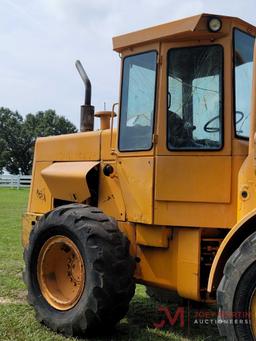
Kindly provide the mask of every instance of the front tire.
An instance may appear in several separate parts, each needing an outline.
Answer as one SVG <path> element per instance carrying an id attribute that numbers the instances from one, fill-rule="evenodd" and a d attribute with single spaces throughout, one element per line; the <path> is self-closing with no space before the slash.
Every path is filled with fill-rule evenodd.
<path id="1" fill-rule="evenodd" d="M 231 256 L 227 262 L 224 269 L 224 274 L 217 291 L 217 301 L 219 309 L 218 326 L 221 336 L 225 336 L 227 340 L 233 341 L 237 340 L 252 341 L 256 339 L 256 233 L 252 233 Z"/>
<path id="2" fill-rule="evenodd" d="M 28 301 L 35 309 L 37 319 L 53 330 L 62 333 L 67 336 L 80 335 L 87 333 L 93 333 L 112 328 L 128 311 L 129 302 L 134 294 L 135 285 L 133 279 L 134 261 L 129 254 L 129 243 L 127 238 L 118 230 L 116 222 L 102 213 L 99 209 L 84 205 L 73 204 L 60 207 L 43 216 L 31 232 L 28 248 L 24 252 L 25 266 L 24 279 L 28 289 Z"/>

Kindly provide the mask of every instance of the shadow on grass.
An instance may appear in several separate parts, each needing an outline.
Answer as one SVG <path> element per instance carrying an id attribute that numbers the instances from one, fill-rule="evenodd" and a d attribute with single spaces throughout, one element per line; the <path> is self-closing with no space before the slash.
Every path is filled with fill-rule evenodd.
<path id="1" fill-rule="evenodd" d="M 130 304 L 130 309 L 127 315 L 116 327 L 109 335 L 100 335 L 92 337 L 81 338 L 79 340 L 98 341 L 137 341 L 144 341 L 148 340 L 155 341 L 186 341 L 221 340 L 218 334 L 217 326 L 213 325 L 194 325 L 194 316 L 199 310 L 199 308 L 190 308 L 190 318 L 188 320 L 187 307 L 184 307 L 184 327 L 180 327 L 180 319 L 178 318 L 176 323 L 172 327 L 169 323 L 164 313 L 159 311 L 160 304 L 145 295 L 144 291 L 141 288 Z M 33 309 L 26 304 L 21 305 L 13 304 L 2 304 L 0 307 L 0 340 L 14 340 L 21 341 L 25 340 L 42 341 L 59 341 L 78 340 L 77 338 L 66 338 L 61 335 L 53 332 L 36 321 Z M 173 318 L 177 307 L 175 304 L 167 306 Z M 165 325 L 160 329 L 154 328 L 154 323 L 158 323 L 162 320 L 166 320 Z M 210 312 L 209 307 L 201 306 L 199 311 Z M 188 329 L 188 321 L 191 322 Z"/>
<path id="2" fill-rule="evenodd" d="M 122 340 L 138 340 L 142 341 L 147 340 L 176 340 L 174 341 L 183 340 L 195 340 L 200 341 L 207 340 L 224 340 L 219 335 L 217 326 L 214 324 L 216 313 L 216 307 L 196 304 L 192 308 L 190 303 L 178 306 L 177 304 L 165 305 L 161 304 L 150 298 L 144 293 L 135 296 L 131 302 L 129 311 L 126 317 L 120 323 L 112 333 L 111 336 L 103 336 L 99 339 L 107 341 Z M 168 309 L 171 315 L 172 323 L 175 315 L 176 309 L 180 307 L 181 315 L 178 315 L 177 321 L 172 325 L 170 324 L 166 315 L 163 311 L 158 311 L 164 307 Z M 154 324 L 158 324 L 163 320 L 165 321 L 162 328 L 155 328 Z M 182 326 L 182 315 L 184 311 L 184 326 Z"/>

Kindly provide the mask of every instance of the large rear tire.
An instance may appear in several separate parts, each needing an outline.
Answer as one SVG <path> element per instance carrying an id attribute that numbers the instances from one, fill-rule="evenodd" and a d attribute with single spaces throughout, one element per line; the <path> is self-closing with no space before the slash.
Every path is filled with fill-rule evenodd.
<path id="1" fill-rule="evenodd" d="M 98 333 L 106 329 L 111 329 L 128 311 L 129 302 L 134 294 L 135 286 L 133 278 L 135 263 L 129 252 L 129 243 L 127 238 L 118 230 L 116 222 L 102 213 L 98 208 L 77 204 L 72 204 L 60 207 L 42 217 L 31 232 L 28 248 L 24 252 L 25 266 L 24 279 L 28 289 L 28 301 L 35 309 L 37 319 L 53 330 L 62 333 L 67 336 L 80 335 L 87 333 Z"/>
<path id="2" fill-rule="evenodd" d="M 231 256 L 227 262 L 224 269 L 224 274 L 217 291 L 217 301 L 219 309 L 218 326 L 221 336 L 225 336 L 227 340 L 232 341 L 238 340 L 251 341 L 256 340 L 256 233 L 252 233 Z"/>

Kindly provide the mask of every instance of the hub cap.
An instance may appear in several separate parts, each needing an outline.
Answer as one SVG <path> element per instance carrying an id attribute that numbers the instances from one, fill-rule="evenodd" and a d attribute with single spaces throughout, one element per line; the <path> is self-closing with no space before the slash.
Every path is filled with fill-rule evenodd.
<path id="1" fill-rule="evenodd" d="M 76 305 L 80 298 L 84 289 L 85 283 L 85 272 L 83 259 L 77 247 L 72 240 L 65 236 L 57 235 L 48 239 L 40 250 L 37 266 L 37 276 L 39 285 L 43 296 L 48 303 L 53 307 L 59 310 L 66 310 L 70 309 Z"/>

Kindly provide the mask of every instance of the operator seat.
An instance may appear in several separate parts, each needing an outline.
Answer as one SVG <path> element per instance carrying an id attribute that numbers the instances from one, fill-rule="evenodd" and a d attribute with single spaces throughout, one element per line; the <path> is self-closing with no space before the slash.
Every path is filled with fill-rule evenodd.
<path id="1" fill-rule="evenodd" d="M 195 142 L 192 137 L 192 131 L 197 128 L 189 123 L 182 118 L 176 113 L 172 111 L 168 110 L 168 145 L 175 148 L 184 147 L 197 147 L 201 146 Z"/>

